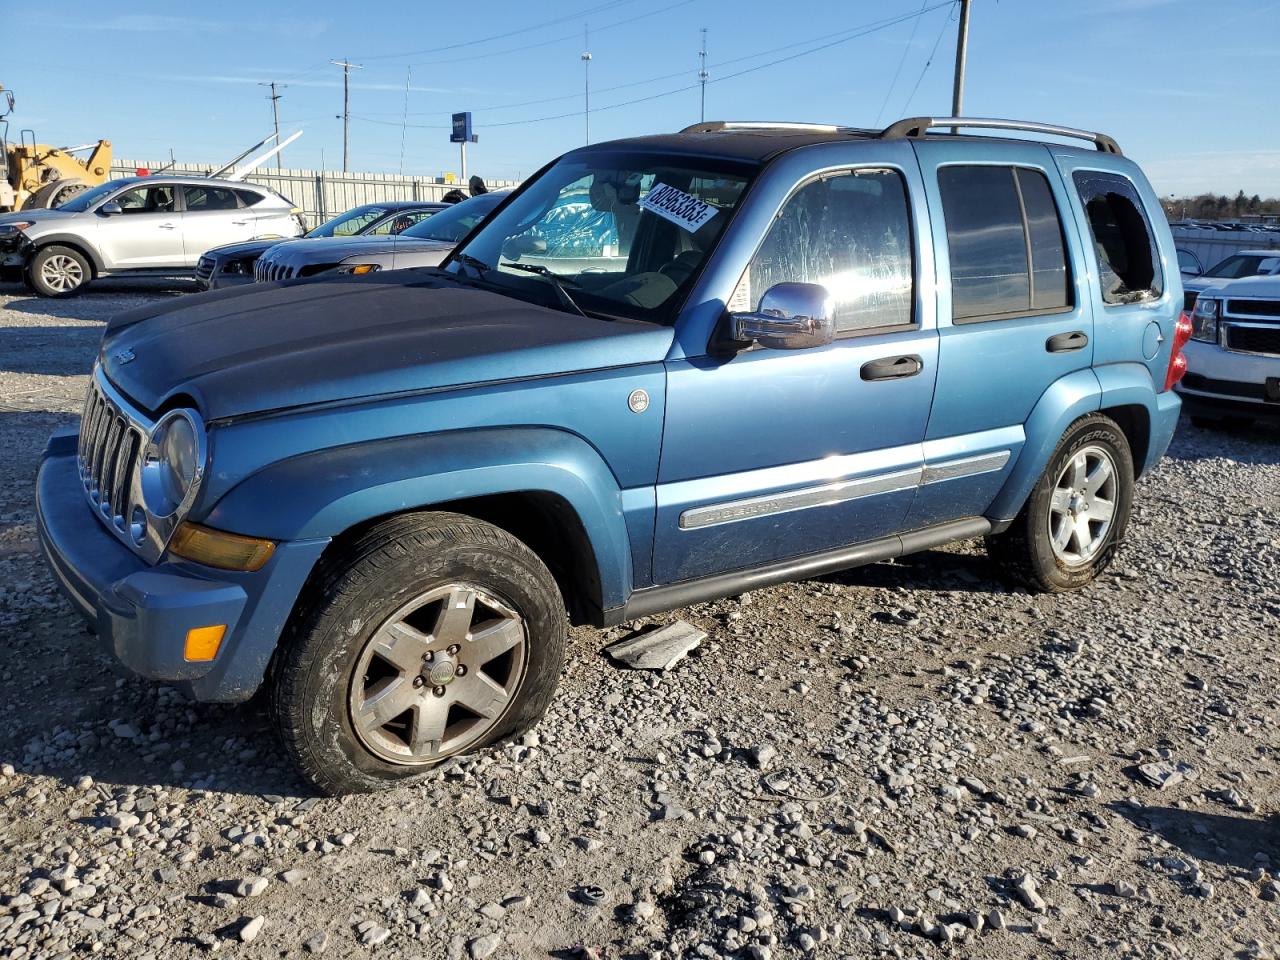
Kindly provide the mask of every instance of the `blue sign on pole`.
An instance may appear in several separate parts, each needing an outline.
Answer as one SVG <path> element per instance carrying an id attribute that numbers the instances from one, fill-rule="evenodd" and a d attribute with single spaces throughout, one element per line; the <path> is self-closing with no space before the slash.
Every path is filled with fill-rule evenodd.
<path id="1" fill-rule="evenodd" d="M 472 114 L 468 112 L 452 113 L 452 132 L 450 138 L 450 142 L 456 143 L 477 142 L 478 138 L 473 132 L 472 121 Z"/>

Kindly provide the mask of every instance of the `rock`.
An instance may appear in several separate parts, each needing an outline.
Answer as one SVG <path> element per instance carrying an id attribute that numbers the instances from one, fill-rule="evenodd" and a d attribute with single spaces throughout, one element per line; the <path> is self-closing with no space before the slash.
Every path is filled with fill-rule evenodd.
<path id="1" fill-rule="evenodd" d="M 1149 785 L 1159 790 L 1166 790 L 1187 780 L 1192 780 L 1196 778 L 1197 772 L 1193 766 L 1185 763 L 1175 763 L 1168 760 L 1137 765 L 1136 771 L 1139 777 Z"/>
<path id="2" fill-rule="evenodd" d="M 376 946 L 381 944 L 387 940 L 391 935 L 391 930 L 376 924 L 372 924 L 362 931 L 359 938 L 360 942 L 367 946 Z"/>
<path id="3" fill-rule="evenodd" d="M 1020 900 L 1027 909 L 1038 913 L 1046 911 L 1047 904 L 1038 892 L 1035 880 L 1030 873 L 1026 871 L 1015 884 L 1015 890 Z"/>
<path id="4" fill-rule="evenodd" d="M 307 875 L 304 871 L 297 869 L 290 869 L 279 874 L 280 880 L 289 885 L 295 885 L 305 879 Z"/>
<path id="5" fill-rule="evenodd" d="M 246 898 L 258 896 L 265 892 L 270 883 L 267 877 L 254 877 L 239 880 L 234 884 L 232 891 L 236 897 Z"/>
<path id="6" fill-rule="evenodd" d="M 247 919 L 241 924 L 237 932 L 238 939 L 246 943 L 250 942 L 260 933 L 264 926 L 266 921 L 265 916 L 259 915 Z"/>
<path id="7" fill-rule="evenodd" d="M 605 648 L 610 656 L 633 669 L 662 671 L 668 671 L 707 638 L 704 632 L 683 621 L 677 621 L 664 627 L 639 633 L 612 644 Z"/>
<path id="8" fill-rule="evenodd" d="M 998 908 L 994 908 L 986 915 L 986 925 L 995 930 L 1004 930 L 1006 927 L 1006 921 L 1002 911 Z"/>
<path id="9" fill-rule="evenodd" d="M 777 757 L 777 750 L 772 746 L 768 744 L 756 744 L 750 750 L 750 756 L 752 764 L 759 769 L 765 769 Z"/>
<path id="10" fill-rule="evenodd" d="M 312 933 L 304 940 L 303 946 L 304 950 L 310 953 L 317 954 L 324 952 L 328 945 L 329 941 L 329 935 L 326 931 L 320 930 Z"/>
<path id="11" fill-rule="evenodd" d="M 472 939 L 468 943 L 468 951 L 472 960 L 485 960 L 496 952 L 501 944 L 501 934 L 493 933 Z"/>
<path id="12" fill-rule="evenodd" d="M 132 813 L 118 813 L 109 817 L 107 821 L 108 826 L 113 829 L 123 831 L 127 831 L 140 823 L 140 818 Z"/>

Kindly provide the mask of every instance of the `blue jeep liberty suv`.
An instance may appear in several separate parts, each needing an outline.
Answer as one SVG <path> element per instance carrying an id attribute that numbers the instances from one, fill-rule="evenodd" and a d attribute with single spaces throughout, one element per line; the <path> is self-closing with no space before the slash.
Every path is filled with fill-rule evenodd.
<path id="1" fill-rule="evenodd" d="M 80 426 L 52 437 L 38 474 L 39 532 L 48 561 L 66 593 L 126 667 L 210 701 L 241 701 L 268 684 L 285 746 L 307 778 L 328 793 L 376 789 L 411 780 L 446 759 L 528 730 L 548 706 L 560 672 L 568 622 L 611 625 L 689 604 L 981 536 L 1006 573 L 1033 590 L 1062 591 L 1085 585 L 1111 563 L 1129 520 L 1135 481 L 1161 459 L 1176 427 L 1187 327 L 1172 237 L 1149 182 L 1109 136 L 1005 120 L 910 118 L 880 131 L 804 124 L 719 122 L 577 149 L 548 164 L 474 229 L 441 267 L 281 282 L 157 303 L 116 317 L 105 330 Z"/>

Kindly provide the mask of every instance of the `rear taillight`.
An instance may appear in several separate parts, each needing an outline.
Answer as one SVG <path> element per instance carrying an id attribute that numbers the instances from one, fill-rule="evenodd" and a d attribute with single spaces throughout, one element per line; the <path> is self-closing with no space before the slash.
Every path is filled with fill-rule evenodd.
<path id="1" fill-rule="evenodd" d="M 1164 387 L 1165 392 L 1169 390 L 1182 379 L 1187 370 L 1187 361 L 1183 349 L 1190 339 L 1193 331 L 1193 325 L 1189 316 L 1184 311 L 1179 317 L 1175 325 L 1173 344 Z"/>

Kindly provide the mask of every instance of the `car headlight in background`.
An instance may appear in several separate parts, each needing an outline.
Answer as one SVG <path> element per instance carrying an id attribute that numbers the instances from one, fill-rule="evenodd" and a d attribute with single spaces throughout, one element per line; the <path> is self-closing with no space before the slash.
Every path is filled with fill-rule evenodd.
<path id="1" fill-rule="evenodd" d="M 1221 301 L 1217 299 L 1201 295 L 1198 299 L 1192 317 L 1193 330 L 1191 339 L 1198 341 L 1216 343 L 1218 339 L 1218 326 Z"/>
<path id="2" fill-rule="evenodd" d="M 203 427 L 191 411 L 175 409 L 161 418 L 151 432 L 144 454 L 142 473 L 142 492 L 147 511 L 157 518 L 170 517 L 187 504 L 203 472 L 206 453 L 206 443 Z"/>
<path id="3" fill-rule="evenodd" d="M 358 264 L 345 264 L 338 266 L 335 270 L 336 273 L 350 275 L 365 275 L 380 270 L 380 265 L 373 263 L 362 263 Z"/>

